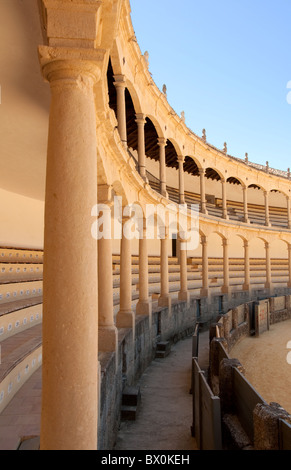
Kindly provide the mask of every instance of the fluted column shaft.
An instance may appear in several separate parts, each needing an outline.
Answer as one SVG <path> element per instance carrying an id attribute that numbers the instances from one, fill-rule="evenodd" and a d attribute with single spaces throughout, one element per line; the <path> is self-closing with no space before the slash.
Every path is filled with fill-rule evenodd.
<path id="1" fill-rule="evenodd" d="M 221 184 L 222 182 L 222 205 L 223 217 L 224 219 L 228 219 L 227 208 L 227 194 L 226 185 L 227 183 L 225 178 L 223 178 Z"/>
<path id="2" fill-rule="evenodd" d="M 161 237 L 160 244 L 160 274 L 161 290 L 159 299 L 158 304 L 161 306 L 169 306 L 171 303 L 171 298 L 169 292 L 169 278 L 168 255 L 168 230 L 166 229 L 165 235 Z"/>
<path id="3" fill-rule="evenodd" d="M 248 210 L 247 190 L 247 187 L 245 186 L 243 186 L 243 196 L 244 214 L 244 221 L 245 223 L 249 223 Z"/>
<path id="4" fill-rule="evenodd" d="M 269 196 L 268 191 L 264 191 L 265 207 L 265 224 L 266 226 L 270 226 L 269 209 Z"/>

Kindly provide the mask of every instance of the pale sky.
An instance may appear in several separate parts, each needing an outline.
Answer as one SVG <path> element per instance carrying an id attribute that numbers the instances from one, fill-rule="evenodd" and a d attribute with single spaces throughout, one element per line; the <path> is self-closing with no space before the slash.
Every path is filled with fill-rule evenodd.
<path id="1" fill-rule="evenodd" d="M 247 151 L 250 161 L 263 164 L 269 161 L 270 167 L 285 170 L 291 166 L 291 0 L 202 0 L 131 0 L 132 20 L 137 39 L 142 53 L 149 51 L 149 69 L 156 84 L 161 89 L 166 83 L 168 101 L 178 115 L 185 111 L 186 125 L 197 135 L 202 136 L 202 128 L 206 129 L 207 141 L 221 150 L 227 141 L 228 154 L 243 159 Z"/>

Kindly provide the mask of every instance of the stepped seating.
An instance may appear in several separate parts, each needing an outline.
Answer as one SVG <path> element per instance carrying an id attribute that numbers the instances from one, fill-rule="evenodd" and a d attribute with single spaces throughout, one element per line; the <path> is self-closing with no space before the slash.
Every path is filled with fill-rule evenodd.
<path id="1" fill-rule="evenodd" d="M 288 224 L 287 209 L 278 207 L 270 206 L 269 209 L 269 216 L 271 225 L 282 228 L 287 228 Z M 257 225 L 265 225 L 265 209 L 264 205 L 248 203 L 248 215 L 250 223 Z M 227 200 L 227 210 L 229 219 L 239 222 L 244 222 L 244 207 L 242 202 Z M 206 207 L 209 215 L 220 218 L 222 217 L 222 198 L 215 198 L 215 203 L 207 202 Z M 201 201 L 200 194 L 184 191 L 186 205 L 190 208 L 192 203 L 200 205 Z M 171 202 L 179 203 L 179 190 L 175 188 L 167 186 L 168 196 Z M 160 193 L 160 182 L 157 180 L 150 180 L 149 182 L 152 189 Z"/>
<path id="2" fill-rule="evenodd" d="M 0 412 L 5 408 L 13 396 L 41 364 L 41 353 L 42 291 L 43 261 L 43 252 L 35 250 L 26 250 L 7 248 L 0 248 L 0 341 L 1 353 L 0 376 Z"/>

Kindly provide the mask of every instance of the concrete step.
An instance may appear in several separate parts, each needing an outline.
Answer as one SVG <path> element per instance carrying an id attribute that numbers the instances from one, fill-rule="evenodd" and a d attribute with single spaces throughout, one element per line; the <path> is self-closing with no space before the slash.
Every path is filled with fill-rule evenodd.
<path id="1" fill-rule="evenodd" d="M 132 421 L 136 419 L 139 409 L 141 401 L 141 397 L 140 388 L 138 387 L 126 387 L 123 392 L 122 398 L 121 415 L 121 420 L 125 421 L 126 420 L 130 420 Z"/>
<path id="2" fill-rule="evenodd" d="M 156 349 L 156 353 L 155 357 L 158 358 L 164 358 L 168 356 L 170 354 L 171 350 L 171 346 L 170 342 L 166 341 L 162 342 L 157 343 Z"/>

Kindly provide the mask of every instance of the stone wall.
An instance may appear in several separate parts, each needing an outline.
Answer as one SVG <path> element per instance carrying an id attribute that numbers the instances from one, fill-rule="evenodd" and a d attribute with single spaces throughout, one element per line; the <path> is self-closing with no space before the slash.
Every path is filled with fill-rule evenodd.
<path id="1" fill-rule="evenodd" d="M 153 312 L 152 317 L 137 315 L 134 334 L 132 329 L 119 329 L 118 357 L 113 353 L 103 353 L 99 355 L 101 377 L 98 443 L 98 450 L 109 450 L 113 448 L 116 438 L 121 418 L 122 393 L 125 387 L 136 385 L 147 367 L 155 357 L 157 343 L 161 341 L 168 341 L 172 344 L 194 332 L 197 315 L 197 305 L 195 300 L 191 300 L 190 305 L 185 302 L 173 302 L 171 308 L 158 308 Z"/>

